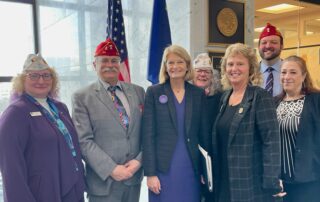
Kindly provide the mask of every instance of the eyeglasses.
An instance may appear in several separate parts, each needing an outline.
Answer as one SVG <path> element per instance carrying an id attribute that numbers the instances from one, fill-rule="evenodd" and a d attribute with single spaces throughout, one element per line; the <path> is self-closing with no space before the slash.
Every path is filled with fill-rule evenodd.
<path id="1" fill-rule="evenodd" d="M 119 64 L 120 63 L 120 59 L 115 58 L 111 59 L 105 58 L 101 58 L 97 60 L 99 61 L 98 62 L 102 63 L 103 64 L 111 63 L 113 65 Z"/>
<path id="2" fill-rule="evenodd" d="M 211 70 L 197 69 L 195 69 L 196 72 L 200 74 L 201 73 L 210 74 L 213 72 Z"/>
<path id="3" fill-rule="evenodd" d="M 28 78 L 33 81 L 38 81 L 40 78 L 41 76 L 44 81 L 48 81 L 52 79 L 53 77 L 51 73 L 46 73 L 42 74 L 36 73 L 27 73 Z"/>

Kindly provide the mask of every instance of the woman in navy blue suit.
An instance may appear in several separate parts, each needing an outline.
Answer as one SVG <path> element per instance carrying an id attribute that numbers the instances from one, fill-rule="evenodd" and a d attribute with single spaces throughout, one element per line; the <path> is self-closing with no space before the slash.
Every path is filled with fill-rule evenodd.
<path id="1" fill-rule="evenodd" d="M 277 109 L 277 115 L 280 126 L 281 142 L 281 177 L 284 183 L 284 188 L 288 195 L 284 199 L 285 202 L 314 202 L 319 201 L 320 185 L 320 92 L 314 88 L 304 60 L 297 56 L 290 56 L 283 61 L 281 68 L 280 81 L 283 87 L 283 92 L 279 96 L 279 103 Z"/>
<path id="2" fill-rule="evenodd" d="M 154 202 L 182 201 L 185 202 L 196 202 L 200 201 L 200 156 L 198 148 L 198 143 L 203 142 L 209 143 L 206 139 L 208 136 L 206 120 L 206 115 L 204 108 L 206 99 L 204 91 L 188 82 L 193 79 L 193 71 L 190 56 L 184 48 L 175 45 L 166 48 L 163 55 L 159 79 L 161 84 L 152 86 L 147 89 L 144 107 L 142 132 L 143 140 L 143 165 L 149 190 L 149 201 Z"/>

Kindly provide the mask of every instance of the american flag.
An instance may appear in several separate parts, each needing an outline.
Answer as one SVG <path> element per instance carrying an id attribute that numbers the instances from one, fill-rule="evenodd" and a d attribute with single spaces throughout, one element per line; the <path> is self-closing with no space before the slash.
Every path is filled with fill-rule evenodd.
<path id="1" fill-rule="evenodd" d="M 122 8 L 121 0 L 108 0 L 108 11 L 107 20 L 106 35 L 114 41 L 117 47 L 120 52 L 121 62 L 120 67 L 120 71 L 119 80 L 125 81 L 126 82 L 130 82 L 130 72 L 128 58 L 128 54 L 126 44 L 125 31 Z"/>

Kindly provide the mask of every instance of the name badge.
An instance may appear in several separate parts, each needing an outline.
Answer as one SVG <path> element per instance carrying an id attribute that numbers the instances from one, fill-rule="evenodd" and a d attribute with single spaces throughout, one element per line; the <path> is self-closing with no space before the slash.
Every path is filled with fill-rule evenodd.
<path id="1" fill-rule="evenodd" d="M 39 111 L 35 111 L 37 112 L 30 112 L 30 114 L 32 117 L 37 116 L 42 116 L 41 112 Z"/>

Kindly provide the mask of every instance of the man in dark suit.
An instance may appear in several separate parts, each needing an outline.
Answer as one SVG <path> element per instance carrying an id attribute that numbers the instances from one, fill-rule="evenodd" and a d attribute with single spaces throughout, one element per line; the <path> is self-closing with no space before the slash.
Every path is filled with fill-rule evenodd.
<path id="1" fill-rule="evenodd" d="M 79 136 L 79 140 L 83 157 L 86 163 L 86 178 L 88 189 L 88 197 L 90 202 L 139 202 L 140 188 L 142 178 L 140 138 L 140 131 L 141 117 L 144 99 L 144 88 L 131 84 L 118 81 L 119 70 L 120 66 L 120 54 L 112 39 L 108 39 L 100 44 L 99 44 L 95 52 L 95 60 L 93 64 L 99 78 L 97 82 L 77 91 L 73 96 L 73 119 Z"/>

